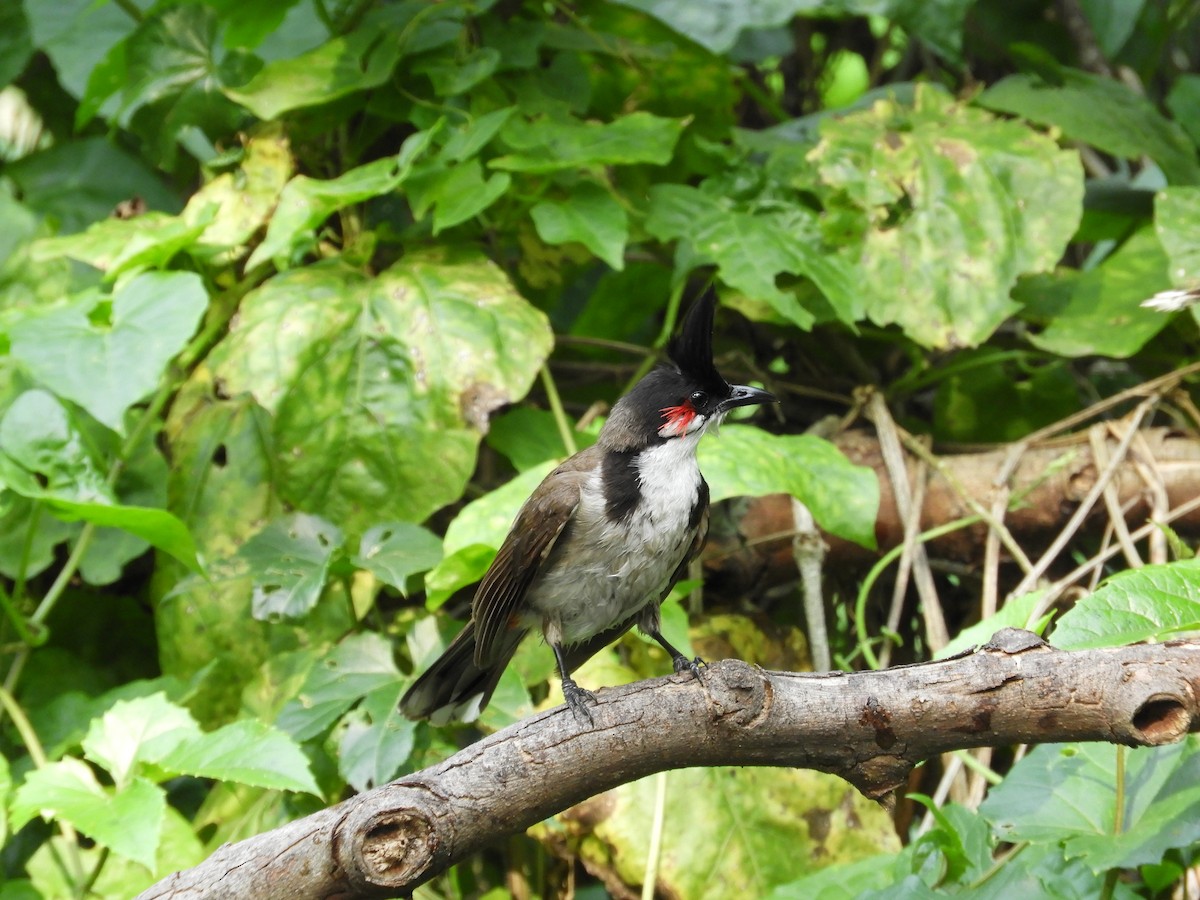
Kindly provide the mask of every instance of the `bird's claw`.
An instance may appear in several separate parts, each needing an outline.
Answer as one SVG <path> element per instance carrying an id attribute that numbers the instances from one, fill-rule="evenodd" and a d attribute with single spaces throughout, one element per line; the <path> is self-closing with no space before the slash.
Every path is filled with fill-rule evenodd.
<path id="1" fill-rule="evenodd" d="M 696 657 L 690 660 L 686 657 L 682 655 L 673 657 L 673 666 L 675 673 L 690 672 L 697 681 L 702 680 L 701 673 L 701 668 L 708 665 L 701 657 Z"/>
<path id="2" fill-rule="evenodd" d="M 588 705 L 595 705 L 598 701 L 593 693 L 581 687 L 571 679 L 564 679 L 562 683 L 562 691 L 565 702 L 581 725 L 593 725 L 594 721 Z"/>

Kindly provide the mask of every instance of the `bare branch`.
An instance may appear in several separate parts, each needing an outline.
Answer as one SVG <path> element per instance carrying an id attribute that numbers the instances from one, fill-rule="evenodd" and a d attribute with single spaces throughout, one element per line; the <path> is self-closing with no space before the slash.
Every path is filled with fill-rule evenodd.
<path id="1" fill-rule="evenodd" d="M 1054 651 L 1029 632 L 1005 629 L 977 653 L 942 661 L 875 672 L 810 674 L 767 672 L 734 660 L 706 668 L 702 684 L 685 674 L 599 691 L 594 727 L 582 729 L 564 706 L 530 718 L 482 740 L 439 764 L 252 839 L 224 846 L 198 867 L 171 876 L 140 895 L 142 899 L 244 897 L 293 900 L 392 896 L 405 893 L 490 844 L 603 791 L 659 771 L 687 766 L 756 765 L 806 767 L 839 774 L 870 796 L 882 799 L 903 785 L 912 765 L 952 749 L 1031 742 L 1106 741 L 1132 745 L 1168 743 L 1200 727 L 1200 641 L 1074 652 Z"/>

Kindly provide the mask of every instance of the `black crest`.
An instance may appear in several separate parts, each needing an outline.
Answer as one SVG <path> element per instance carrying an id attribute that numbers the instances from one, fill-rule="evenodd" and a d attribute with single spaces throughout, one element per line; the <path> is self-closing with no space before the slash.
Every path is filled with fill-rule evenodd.
<path id="1" fill-rule="evenodd" d="M 711 291 L 705 293 L 689 310 L 679 331 L 671 340 L 668 346 L 668 355 L 684 375 L 703 385 L 728 388 L 727 384 L 716 369 L 714 364 L 712 339 L 715 303 L 715 297 Z"/>

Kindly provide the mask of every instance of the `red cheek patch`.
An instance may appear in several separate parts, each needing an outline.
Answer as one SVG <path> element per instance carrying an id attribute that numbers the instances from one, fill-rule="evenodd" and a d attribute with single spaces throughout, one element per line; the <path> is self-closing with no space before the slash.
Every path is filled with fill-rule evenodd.
<path id="1" fill-rule="evenodd" d="M 664 425 L 660 427 L 659 434 L 665 437 L 684 435 L 697 414 L 690 401 L 686 401 L 679 406 L 665 407 L 660 410 L 665 421 Z"/>

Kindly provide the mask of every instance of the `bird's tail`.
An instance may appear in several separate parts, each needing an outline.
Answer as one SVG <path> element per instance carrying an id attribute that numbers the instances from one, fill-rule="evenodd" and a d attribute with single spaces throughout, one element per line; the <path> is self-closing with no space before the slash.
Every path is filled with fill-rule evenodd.
<path id="1" fill-rule="evenodd" d="M 503 672 L 525 634 L 526 629 L 517 629 L 506 633 L 492 663 L 484 667 L 477 666 L 474 660 L 476 644 L 474 622 L 470 621 L 443 653 L 411 686 L 400 701 L 400 711 L 409 719 L 427 719 L 434 725 L 442 725 L 454 720 L 469 722 L 474 720 L 488 703 Z"/>

